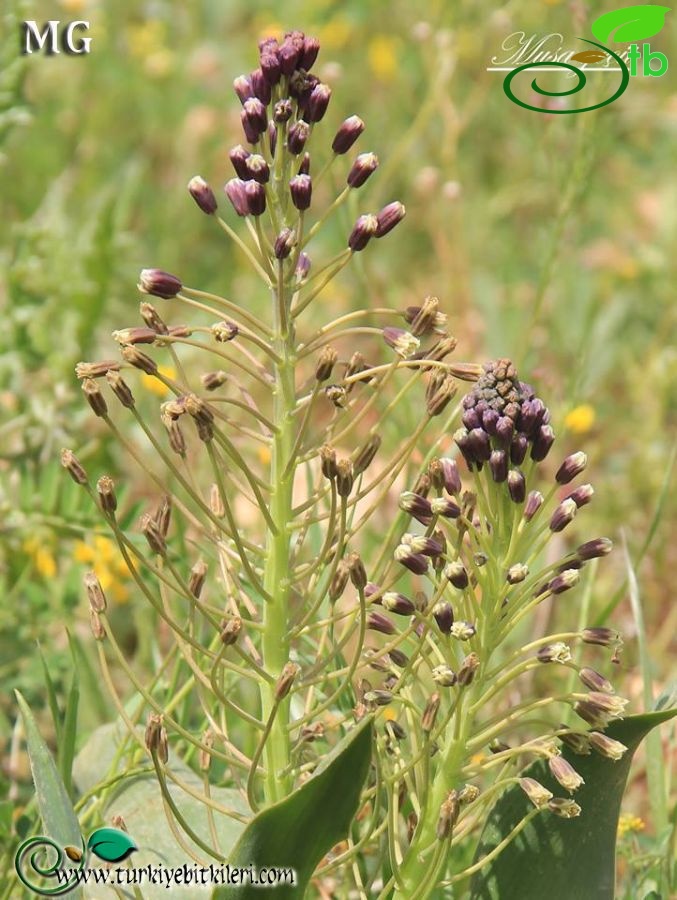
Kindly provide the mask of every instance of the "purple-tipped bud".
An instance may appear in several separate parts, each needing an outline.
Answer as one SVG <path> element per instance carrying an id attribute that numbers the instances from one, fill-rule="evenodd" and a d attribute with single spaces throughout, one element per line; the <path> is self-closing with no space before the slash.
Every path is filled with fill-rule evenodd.
<path id="1" fill-rule="evenodd" d="M 290 127 L 287 136 L 287 147 L 290 153 L 296 155 L 300 154 L 303 150 L 310 133 L 310 127 L 308 123 L 303 120 L 299 120 Z"/>
<path id="2" fill-rule="evenodd" d="M 307 104 L 307 114 L 310 122 L 313 123 L 321 121 L 325 114 L 331 97 L 331 90 L 327 84 L 319 83 L 312 89 Z"/>
<path id="3" fill-rule="evenodd" d="M 403 565 L 408 569 L 415 574 L 422 575 L 428 571 L 428 560 L 425 555 L 414 553 L 411 547 L 405 544 L 401 544 L 395 549 L 394 556 L 395 560 Z"/>
<path id="4" fill-rule="evenodd" d="M 500 416 L 496 422 L 495 431 L 495 436 L 505 448 L 510 447 L 514 434 L 514 423 L 508 416 Z"/>
<path id="5" fill-rule="evenodd" d="M 377 238 L 383 237 L 399 224 L 406 215 L 406 208 L 401 202 L 397 201 L 388 204 L 380 210 L 377 216 L 377 220 L 378 224 L 376 234 Z"/>
<path id="6" fill-rule="evenodd" d="M 555 533 L 563 531 L 570 522 L 573 521 L 577 511 L 577 506 L 573 500 L 568 499 L 561 502 L 555 510 L 551 518 L 550 525 L 550 530 Z"/>
<path id="7" fill-rule="evenodd" d="M 449 498 L 441 497 L 433 499 L 430 503 L 432 511 L 435 515 L 440 515 L 446 518 L 458 518 L 461 513 L 461 508 L 455 501 Z"/>
<path id="8" fill-rule="evenodd" d="M 177 277 L 159 269 L 154 269 L 143 269 L 140 274 L 140 279 L 138 285 L 139 291 L 165 299 L 170 299 L 176 296 L 182 288 L 182 283 Z"/>
<path id="9" fill-rule="evenodd" d="M 430 502 L 425 498 L 411 491 L 407 491 L 402 493 L 399 498 L 399 505 L 401 509 L 415 518 L 424 525 L 429 525 L 432 520 L 432 512 Z"/>
<path id="10" fill-rule="evenodd" d="M 582 544 L 578 547 L 576 552 L 578 559 L 585 561 L 590 560 L 608 555 L 611 551 L 613 547 L 612 541 L 607 538 L 598 538 Z"/>
<path id="11" fill-rule="evenodd" d="M 571 655 L 569 646 L 562 642 L 556 642 L 552 644 L 545 645 L 538 650 L 536 656 L 538 660 L 543 663 L 548 663 L 555 662 L 561 664 L 567 664 L 571 659 Z"/>
<path id="12" fill-rule="evenodd" d="M 348 246 L 354 253 L 363 250 L 371 239 L 376 233 L 378 225 L 377 218 L 373 215 L 367 214 L 359 217 L 353 228 L 348 240 Z"/>
<path id="13" fill-rule="evenodd" d="M 376 169 L 379 164 L 378 157 L 373 153 L 369 152 L 358 155 L 353 164 L 347 177 L 347 184 L 352 188 L 358 188 L 362 186 Z"/>
<path id="14" fill-rule="evenodd" d="M 489 460 L 489 467 L 491 471 L 494 482 L 499 483 L 506 481 L 508 474 L 508 459 L 504 450 L 493 450 Z"/>
<path id="15" fill-rule="evenodd" d="M 433 615 L 438 627 L 443 634 L 449 634 L 454 623 L 454 619 L 453 608 L 449 602 L 441 600 L 437 602 L 433 608 Z"/>
<path id="16" fill-rule="evenodd" d="M 544 499 L 542 494 L 538 491 L 531 491 L 526 500 L 523 514 L 525 521 L 531 521 L 543 504 Z"/>
<path id="17" fill-rule="evenodd" d="M 254 95 L 250 80 L 244 75 L 240 75 L 234 80 L 233 85 L 236 94 L 242 103 L 249 99 Z"/>
<path id="18" fill-rule="evenodd" d="M 579 670 L 579 677 L 582 683 L 588 688 L 593 691 L 612 694 L 615 693 L 614 688 L 610 681 L 594 669 L 584 667 Z"/>
<path id="19" fill-rule="evenodd" d="M 266 108 L 263 102 L 256 97 L 252 97 L 244 102 L 242 112 L 248 121 L 250 125 L 259 135 L 265 131 L 268 123 L 267 119 Z"/>
<path id="20" fill-rule="evenodd" d="M 282 74 L 286 76 L 292 75 L 300 60 L 303 49 L 303 45 L 292 39 L 287 38 L 279 48 L 278 53 Z"/>
<path id="21" fill-rule="evenodd" d="M 388 655 L 393 664 L 403 669 L 408 663 L 409 659 L 406 654 L 395 648 L 389 651 Z"/>
<path id="22" fill-rule="evenodd" d="M 318 39 L 313 37 L 304 37 L 303 48 L 298 65 L 298 66 L 307 72 L 311 69 L 317 58 L 320 48 L 320 43 Z"/>
<path id="23" fill-rule="evenodd" d="M 480 665 L 480 659 L 476 653 L 471 653 L 466 656 L 461 665 L 458 672 L 458 686 L 463 687 L 468 685 L 473 681 L 474 676 Z M 452 635 L 454 630 L 452 626 Z"/>
<path id="24" fill-rule="evenodd" d="M 277 101 L 274 107 L 273 120 L 275 124 L 284 124 L 291 118 L 293 110 L 292 101 L 287 98 Z"/>
<path id="25" fill-rule="evenodd" d="M 252 180 L 264 184 L 269 181 L 270 173 L 269 165 L 263 156 L 259 154 L 251 154 L 247 159 L 245 164 L 248 177 L 246 180 Z"/>
<path id="26" fill-rule="evenodd" d="M 456 560 L 447 564 L 444 570 L 444 574 L 453 586 L 461 590 L 465 589 L 469 583 L 469 578 L 466 570 L 463 564 L 460 560 Z"/>
<path id="27" fill-rule="evenodd" d="M 364 130 L 364 123 L 358 116 L 354 115 L 345 120 L 339 128 L 332 142 L 332 149 L 335 154 L 345 154 L 352 146 Z"/>
<path id="28" fill-rule="evenodd" d="M 250 76 L 250 80 L 254 97 L 258 99 L 266 106 L 271 102 L 272 94 L 270 83 L 261 69 L 255 69 Z"/>
<path id="29" fill-rule="evenodd" d="M 297 174 L 304 175 L 310 175 L 310 154 L 306 152 L 303 156 L 301 160 Z"/>
<path id="30" fill-rule="evenodd" d="M 247 205 L 249 213 L 254 216 L 262 215 L 265 211 L 266 207 L 266 195 L 264 185 L 256 181 L 246 181 L 244 189 L 247 201 Z"/>
<path id="31" fill-rule="evenodd" d="M 307 277 L 311 268 L 311 261 L 309 256 L 303 251 L 299 256 L 295 272 L 296 276 L 301 280 Z"/>
<path id="32" fill-rule="evenodd" d="M 237 215 L 243 217 L 249 215 L 249 205 L 246 190 L 246 186 L 247 182 L 239 178 L 233 178 L 228 181 L 224 187 L 225 193 L 232 205 Z"/>
<path id="33" fill-rule="evenodd" d="M 300 174 L 295 176 L 290 180 L 289 185 L 293 206 L 300 211 L 305 211 L 310 207 L 312 196 L 312 180 L 310 175 L 304 174 Z"/>
<path id="34" fill-rule="evenodd" d="M 579 509 L 590 502 L 594 494 L 594 489 L 591 484 L 584 484 L 575 489 L 571 494 L 569 494 L 567 499 L 573 500 Z"/>
<path id="35" fill-rule="evenodd" d="M 420 348 L 420 340 L 407 331 L 393 326 L 386 326 L 382 332 L 385 342 L 403 358 L 409 358 Z M 374 216 L 362 216 L 361 219 L 374 219 Z M 355 229 L 359 226 L 360 221 L 359 219 Z"/>
<path id="36" fill-rule="evenodd" d="M 516 503 L 522 503 L 525 501 L 526 489 L 526 482 L 523 474 L 519 470 L 511 469 L 508 473 L 507 478 L 508 488 L 511 499 Z"/>
<path id="37" fill-rule="evenodd" d="M 411 600 L 402 594 L 394 592 L 385 592 L 382 598 L 382 605 L 384 609 L 395 614 L 400 615 L 411 616 L 415 611 L 415 605 Z"/>
<path id="38" fill-rule="evenodd" d="M 528 566 L 521 563 L 513 564 L 508 571 L 506 577 L 507 582 L 512 585 L 523 582 L 529 574 Z"/>
<path id="39" fill-rule="evenodd" d="M 397 633 L 397 629 L 391 620 L 387 617 L 377 612 L 371 612 L 367 617 L 367 628 L 388 635 L 392 635 Z"/>
<path id="40" fill-rule="evenodd" d="M 622 643 L 621 635 L 616 631 L 610 628 L 604 627 L 587 627 L 581 633 L 581 639 L 586 643 L 607 647 L 611 646 L 616 647 Z"/>
<path id="41" fill-rule="evenodd" d="M 229 158 L 239 179 L 246 180 L 251 177 L 248 170 L 246 163 L 250 155 L 250 151 L 246 150 L 243 146 L 238 144 L 229 151 Z"/>
<path id="42" fill-rule="evenodd" d="M 275 158 L 276 149 L 277 143 L 277 128 L 274 122 L 271 121 L 268 126 L 267 133 L 269 146 L 271 157 Z"/>
<path id="43" fill-rule="evenodd" d="M 526 777 L 519 780 L 519 785 L 529 799 L 537 808 L 541 808 L 547 805 L 549 801 L 553 798 L 553 794 L 537 781 L 532 778 Z"/>
<path id="44" fill-rule="evenodd" d="M 590 745 L 600 754 L 610 759 L 617 761 L 626 753 L 628 748 L 620 742 L 611 738 L 604 734 L 594 731 L 590 731 L 587 735 Z"/>
<path id="45" fill-rule="evenodd" d="M 485 462 L 489 461 L 491 454 L 491 448 L 489 435 L 482 428 L 474 428 L 468 434 L 468 446 L 474 458 L 480 462 Z"/>
<path id="46" fill-rule="evenodd" d="M 445 490 L 450 494 L 456 494 L 460 493 L 462 486 L 460 475 L 456 461 L 452 459 L 443 457 L 439 461 L 442 467 Z"/>
<path id="47" fill-rule="evenodd" d="M 495 436 L 498 421 L 500 417 L 497 411 L 493 409 L 488 409 L 482 413 L 482 426 L 487 433 L 491 436 Z"/>
<path id="48" fill-rule="evenodd" d="M 587 464 L 587 457 L 585 453 L 579 451 L 567 457 L 563 462 L 557 472 L 555 477 L 557 482 L 562 485 L 567 484 L 584 471 Z"/>
<path id="49" fill-rule="evenodd" d="M 274 255 L 278 260 L 287 258 L 296 244 L 296 232 L 288 228 L 284 228 L 277 237 L 274 244 Z"/>
<path id="50" fill-rule="evenodd" d="M 556 595 L 564 592 L 575 586 L 580 581 L 580 571 L 577 569 L 566 569 L 548 583 L 547 588 L 551 594 Z"/>
<path id="51" fill-rule="evenodd" d="M 544 460 L 548 454 L 554 442 L 555 436 L 552 428 L 548 425 L 541 425 L 534 439 L 531 451 L 531 459 L 537 462 Z"/>
<path id="52" fill-rule="evenodd" d="M 214 192 L 207 182 L 201 176 L 195 176 L 188 182 L 188 190 L 199 208 L 206 214 L 211 215 L 215 213 L 218 206 Z"/>
<path id="53" fill-rule="evenodd" d="M 510 457 L 512 464 L 518 466 L 522 464 L 526 456 L 528 448 L 528 441 L 525 435 L 520 433 L 513 437 L 510 447 Z"/>
<path id="54" fill-rule="evenodd" d="M 276 85 L 279 81 L 281 76 L 281 70 L 280 61 L 277 50 L 270 46 L 264 49 L 261 53 L 259 62 L 262 73 L 267 82 L 271 87 Z"/>
<path id="55" fill-rule="evenodd" d="M 436 557 L 443 553 L 444 548 L 441 542 L 433 537 L 429 537 L 425 535 L 419 535 L 405 534 L 402 538 L 402 543 L 408 546 L 415 553 L 431 557 Z"/>

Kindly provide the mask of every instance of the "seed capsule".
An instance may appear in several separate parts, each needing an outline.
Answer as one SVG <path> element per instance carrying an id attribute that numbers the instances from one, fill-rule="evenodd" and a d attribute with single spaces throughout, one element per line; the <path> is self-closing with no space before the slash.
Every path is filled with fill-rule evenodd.
<path id="1" fill-rule="evenodd" d="M 317 381 L 322 382 L 327 381 L 331 377 L 334 366 L 338 358 L 338 355 L 335 349 L 331 347 L 324 347 L 321 352 L 318 358 L 315 369 L 315 377 Z"/>
<path id="2" fill-rule="evenodd" d="M 91 408 L 97 417 L 106 417 L 108 412 L 107 404 L 96 381 L 87 377 L 82 382 L 82 389 Z"/>
<path id="3" fill-rule="evenodd" d="M 440 706 L 441 699 L 440 694 L 435 692 L 430 697 L 424 710 L 421 722 L 421 728 L 424 733 L 428 734 L 433 730 Z"/>
<path id="4" fill-rule="evenodd" d="M 288 695 L 295 679 L 301 670 L 298 664 L 291 662 L 287 662 L 283 668 L 275 688 L 275 696 L 277 700 L 281 700 Z"/>
<path id="5" fill-rule="evenodd" d="M 113 515 L 117 508 L 117 500 L 113 480 L 108 476 L 104 474 L 97 482 L 97 490 L 102 510 L 109 515 Z"/>
<path id="6" fill-rule="evenodd" d="M 243 625 L 241 618 L 237 615 L 227 620 L 225 620 L 221 623 L 220 640 L 224 646 L 232 646 L 238 641 Z"/>
<path id="7" fill-rule="evenodd" d="M 94 572 L 90 571 L 85 574 L 83 580 L 89 603 L 90 608 L 93 612 L 97 613 L 106 611 L 107 605 L 106 597 L 99 580 Z"/>
<path id="8" fill-rule="evenodd" d="M 365 444 L 359 450 L 353 461 L 353 467 L 355 476 L 362 474 L 370 465 L 379 450 L 381 443 L 381 439 L 377 434 L 372 434 Z"/>
<path id="9" fill-rule="evenodd" d="M 152 755 L 156 755 L 161 762 L 166 764 L 168 760 L 168 745 L 166 729 L 163 724 L 163 715 L 150 714 L 145 733 L 145 743 L 146 747 Z"/>
<path id="10" fill-rule="evenodd" d="M 343 593 L 347 584 L 350 575 L 348 565 L 345 560 L 341 560 L 338 564 L 330 583 L 328 594 L 330 600 L 333 604 L 338 600 Z"/>
<path id="11" fill-rule="evenodd" d="M 101 641 L 105 639 L 106 633 L 104 625 L 98 613 L 90 608 L 90 628 L 93 636 L 96 641 Z"/>
<path id="12" fill-rule="evenodd" d="M 363 563 L 358 553 L 351 553 L 346 560 L 351 581 L 354 587 L 358 590 L 364 590 L 368 581 L 366 571 Z"/>
<path id="13" fill-rule="evenodd" d="M 462 687 L 468 686 L 473 681 L 474 676 L 480 665 L 480 660 L 476 653 L 471 653 L 466 656 L 461 665 L 458 672 L 458 685 Z"/>
<path id="14" fill-rule="evenodd" d="M 337 492 L 340 497 L 348 497 L 353 487 L 354 481 L 353 463 L 348 459 L 342 459 L 337 462 L 336 479 L 336 486 Z"/>
<path id="15" fill-rule="evenodd" d="M 73 480 L 77 484 L 84 485 L 88 483 L 87 474 L 77 458 L 70 449 L 62 449 L 60 458 L 62 466 L 66 469 Z"/>
<path id="16" fill-rule="evenodd" d="M 121 404 L 127 408 L 133 408 L 136 404 L 131 390 L 123 378 L 119 371 L 111 369 L 106 374 L 106 379 L 113 392 Z"/>
<path id="17" fill-rule="evenodd" d="M 194 564 L 191 569 L 188 581 L 188 589 L 192 596 L 199 600 L 206 580 L 208 569 L 207 565 L 200 557 Z"/>
<path id="18" fill-rule="evenodd" d="M 437 839 L 441 841 L 449 839 L 452 834 L 460 812 L 460 806 L 458 798 L 458 794 L 456 790 L 451 790 L 446 800 L 442 803 L 436 827 L 436 833 Z"/>

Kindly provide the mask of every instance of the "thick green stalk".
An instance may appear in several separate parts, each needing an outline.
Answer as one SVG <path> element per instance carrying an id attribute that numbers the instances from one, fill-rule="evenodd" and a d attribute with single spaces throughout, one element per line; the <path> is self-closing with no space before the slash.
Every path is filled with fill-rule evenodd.
<path id="1" fill-rule="evenodd" d="M 295 435 L 293 412 L 296 403 L 295 380 L 295 353 L 293 331 L 288 328 L 288 299 L 280 263 L 277 281 L 272 291 L 275 320 L 273 348 L 279 360 L 274 369 L 275 376 L 273 421 L 277 431 L 272 442 L 270 512 L 276 531 L 269 531 L 264 577 L 264 588 L 271 598 L 265 605 L 262 647 L 264 668 L 276 681 L 289 658 L 290 539 L 292 516 L 292 491 L 295 466 L 289 466 Z M 289 697 L 278 705 L 266 744 L 264 757 L 266 769 L 265 791 L 266 803 L 273 803 L 287 795 L 291 789 L 290 776 L 281 774 L 290 766 Z M 275 683 L 261 684 L 263 721 L 267 720 L 275 706 Z"/>

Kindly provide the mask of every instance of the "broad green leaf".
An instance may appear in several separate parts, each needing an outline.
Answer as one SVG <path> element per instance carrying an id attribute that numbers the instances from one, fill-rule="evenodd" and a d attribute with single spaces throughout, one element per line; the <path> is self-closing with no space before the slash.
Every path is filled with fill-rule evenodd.
<path id="1" fill-rule="evenodd" d="M 513 897 L 528 900 L 613 900 L 615 885 L 615 849 L 619 812 L 633 754 L 642 740 L 653 728 L 677 715 L 677 708 L 662 709 L 611 723 L 605 734 L 627 745 L 628 750 L 620 761 L 612 761 L 593 752 L 590 756 L 578 756 L 565 747 L 562 753 L 586 782 L 573 796 L 582 809 L 579 818 L 562 819 L 546 811 L 536 816 L 497 857 L 472 878 L 471 900 L 502 900 Z M 495 805 L 485 826 L 476 856 L 476 862 L 498 845 L 533 807 L 519 786 L 515 785 L 506 791 Z M 551 776 L 545 761 L 538 761 L 527 768 L 522 774 L 536 779 L 557 796 L 566 796 L 565 792 Z"/>
<path id="2" fill-rule="evenodd" d="M 303 897 L 307 885 L 317 865 L 333 846 L 346 837 L 351 822 L 357 811 L 361 791 L 370 766 L 373 727 L 371 718 L 366 718 L 344 738 L 324 760 L 310 779 L 284 800 L 264 810 L 253 819 L 242 834 L 228 861 L 231 866 L 277 867 L 295 869 L 296 881 L 295 886 L 279 884 L 274 891 L 276 900 Z M 250 885 L 219 888 L 213 893 L 214 900 L 260 900 L 261 890 Z"/>
<path id="3" fill-rule="evenodd" d="M 121 862 L 138 849 L 133 839 L 125 832 L 115 828 L 103 827 L 95 830 L 90 836 L 87 843 L 87 849 L 92 851 L 98 858 L 107 862 Z"/>
<path id="4" fill-rule="evenodd" d="M 26 735 L 27 747 L 36 794 L 36 798 L 42 821 L 45 834 L 61 845 L 69 845 L 80 846 L 82 841 L 79 824 L 71 803 L 50 751 L 41 735 L 33 714 L 20 692 L 16 691 L 17 700 L 24 724 Z"/>
<path id="5" fill-rule="evenodd" d="M 671 8 L 663 6 L 650 4 L 643 4 L 626 7 L 608 12 L 598 17 L 592 24 L 592 33 L 600 42 L 605 43 L 609 41 L 620 42 L 641 41 L 652 37 L 660 32 L 664 25 L 665 15 Z"/>

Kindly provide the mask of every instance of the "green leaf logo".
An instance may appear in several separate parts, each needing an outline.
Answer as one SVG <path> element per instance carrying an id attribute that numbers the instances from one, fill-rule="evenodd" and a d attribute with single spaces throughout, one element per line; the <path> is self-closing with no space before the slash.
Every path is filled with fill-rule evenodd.
<path id="1" fill-rule="evenodd" d="M 621 42 L 641 41 L 652 37 L 662 30 L 665 19 L 665 14 L 672 8 L 650 4 L 644 4 L 626 7 L 622 9 L 611 11 L 600 16 L 592 23 L 592 33 L 600 42 L 605 43 L 610 41 Z"/>
<path id="2" fill-rule="evenodd" d="M 120 862 L 127 858 L 131 853 L 137 850 L 137 846 L 127 833 L 117 829 L 108 827 L 104 827 L 95 830 L 89 837 L 87 848 L 101 859 L 107 862 Z"/>

